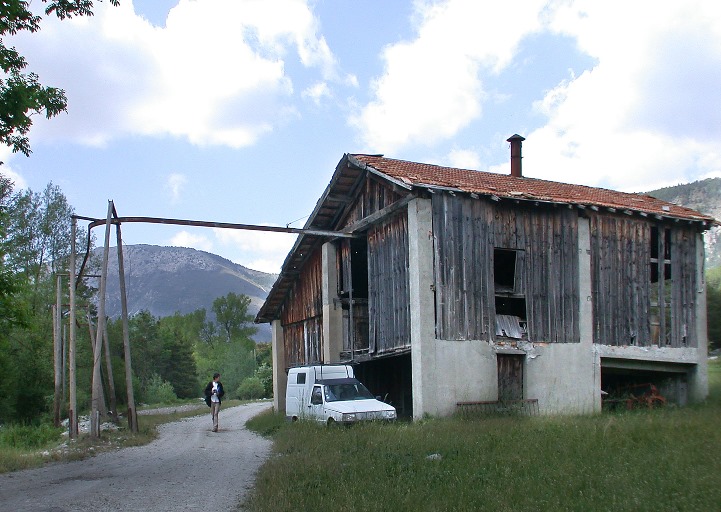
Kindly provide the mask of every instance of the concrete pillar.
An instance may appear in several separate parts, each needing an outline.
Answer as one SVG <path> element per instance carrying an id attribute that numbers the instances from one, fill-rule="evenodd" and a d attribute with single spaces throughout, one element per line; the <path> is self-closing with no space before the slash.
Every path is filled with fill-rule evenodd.
<path id="1" fill-rule="evenodd" d="M 420 419 L 426 414 L 436 414 L 438 405 L 434 390 L 438 383 L 435 377 L 436 362 L 434 296 L 432 288 L 433 284 L 433 241 L 431 200 L 416 198 L 408 204 L 410 305 L 413 413 L 414 419 Z"/>
<path id="2" fill-rule="evenodd" d="M 273 404 L 274 408 L 277 413 L 285 414 L 285 395 L 287 384 L 287 378 L 285 357 L 283 328 L 279 319 L 272 321 L 271 325 L 272 341 L 273 388 Z"/>
<path id="3" fill-rule="evenodd" d="M 338 269 L 336 263 L 336 246 L 329 242 L 322 245 L 322 288 L 323 344 L 322 361 L 326 364 L 339 361 L 343 343 L 343 314 L 341 306 L 338 300 Z"/>
<path id="4" fill-rule="evenodd" d="M 700 402 L 706 399 L 708 395 L 708 348 L 707 315 L 706 286 L 704 271 L 704 239 L 703 234 L 698 234 L 696 242 L 696 262 L 697 274 L 696 278 L 697 294 L 695 317 L 696 317 L 697 347 L 697 361 L 695 369 L 689 374 L 689 398 L 691 402 Z"/>
<path id="5" fill-rule="evenodd" d="M 601 358 L 593 343 L 593 307 L 591 265 L 591 249 L 590 220 L 579 217 L 578 222 L 578 255 L 579 277 L 579 321 L 580 343 L 592 358 L 593 378 L 592 387 L 594 394 L 592 398 L 592 409 L 596 412 L 601 412 Z"/>

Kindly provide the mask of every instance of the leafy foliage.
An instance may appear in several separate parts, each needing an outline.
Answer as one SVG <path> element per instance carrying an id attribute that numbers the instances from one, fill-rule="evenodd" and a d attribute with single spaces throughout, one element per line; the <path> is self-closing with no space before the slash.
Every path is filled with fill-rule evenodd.
<path id="1" fill-rule="evenodd" d="M 707 310 L 708 332 L 709 345 L 713 349 L 721 349 L 721 267 L 717 267 L 708 271 L 706 276 L 707 282 Z"/>
<path id="2" fill-rule="evenodd" d="M 157 404 L 169 404 L 177 401 L 177 397 L 171 383 L 162 379 L 158 374 L 154 374 L 145 387 L 143 391 L 143 398 L 146 403 Z"/>
<path id="3" fill-rule="evenodd" d="M 28 157 L 31 151 L 27 134 L 32 124 L 31 115 L 42 112 L 49 119 L 66 110 L 68 103 L 63 89 L 42 86 L 36 73 L 24 73 L 28 61 L 13 47 L 8 48 L 2 38 L 23 31 L 35 32 L 39 30 L 42 17 L 31 12 L 29 2 L 21 0 L 0 2 L 0 66 L 5 74 L 0 80 L 0 142 L 10 146 L 14 152 L 21 152 Z M 41 0 L 46 4 L 45 15 L 54 15 L 61 19 L 77 16 L 92 16 L 93 1 L 89 0 Z M 113 5 L 119 5 L 118 0 L 108 0 Z"/>
<path id="4" fill-rule="evenodd" d="M 250 338 L 256 332 L 256 328 L 248 326 L 253 320 L 253 317 L 247 313 L 250 302 L 250 297 L 243 295 L 238 295 L 231 292 L 225 296 L 217 298 L 213 302 L 212 309 L 216 316 L 217 321 L 226 337 L 226 341 L 238 340 L 247 342 Z M 246 343 L 247 348 L 253 348 L 250 343 Z"/>
<path id="5" fill-rule="evenodd" d="M 249 377 L 242 381 L 236 392 L 239 399 L 258 399 L 265 396 L 265 390 L 261 380 L 257 377 Z"/>

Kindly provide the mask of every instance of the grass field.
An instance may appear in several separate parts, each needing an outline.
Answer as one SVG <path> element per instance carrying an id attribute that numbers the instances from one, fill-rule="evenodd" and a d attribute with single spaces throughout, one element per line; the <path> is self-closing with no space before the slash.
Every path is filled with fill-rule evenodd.
<path id="1" fill-rule="evenodd" d="M 244 507 L 253 511 L 341 510 L 352 511 L 400 510 L 588 511 L 720 511 L 721 503 L 721 364 L 714 362 L 709 367 L 711 394 L 705 405 L 576 417 L 492 418 L 481 420 L 435 419 L 411 423 L 373 424 L 331 429 L 305 423 L 285 424 L 280 416 L 269 414 L 253 419 L 253 429 L 273 435 L 275 455 L 260 470 L 254 492 Z"/>

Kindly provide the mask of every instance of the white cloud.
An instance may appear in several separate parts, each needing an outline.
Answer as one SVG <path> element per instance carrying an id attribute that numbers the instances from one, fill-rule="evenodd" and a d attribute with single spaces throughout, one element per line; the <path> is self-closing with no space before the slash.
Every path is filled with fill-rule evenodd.
<path id="1" fill-rule="evenodd" d="M 477 170 L 481 169 L 481 159 L 477 152 L 473 150 L 456 148 L 451 151 L 446 158 L 448 165 L 456 168 Z"/>
<path id="2" fill-rule="evenodd" d="M 387 46 L 382 55 L 385 65 L 384 74 L 373 82 L 372 87 L 374 99 L 347 121 L 359 130 L 362 141 L 371 151 L 392 152 L 405 145 L 418 144 L 430 145 L 453 137 L 462 129 L 481 115 L 481 105 L 487 94 L 480 76 L 481 72 L 493 75 L 504 69 L 511 61 L 518 44 L 523 37 L 540 29 L 539 15 L 543 4 L 539 0 L 525 3 L 522 9 L 510 8 L 502 2 L 478 2 L 474 0 L 453 0 L 444 2 L 418 2 L 416 16 L 419 21 L 415 40 L 401 42 Z"/>
<path id="3" fill-rule="evenodd" d="M 0 144 L 0 168 L 0 175 L 4 176 L 13 182 L 13 190 L 18 191 L 27 188 L 27 183 L 23 176 L 12 167 L 8 163 L 13 154 L 11 148 L 8 146 Z"/>
<path id="4" fill-rule="evenodd" d="M 169 191 L 172 203 L 177 203 L 180 199 L 181 193 L 183 189 L 187 182 L 186 176 L 176 173 L 172 173 L 174 174 L 169 175 L 166 181 L 166 189 Z"/>
<path id="5" fill-rule="evenodd" d="M 600 185 L 629 190 L 646 190 L 693 180 L 700 176 L 721 174 L 721 155 L 717 142 L 721 133 L 721 28 L 721 9 L 716 2 L 684 2 L 641 2 L 625 3 L 609 2 L 565 4 L 550 18 L 552 29 L 575 38 L 580 48 L 598 61 L 596 67 L 550 90 L 536 107 L 548 118 L 546 125 L 529 134 L 524 145 L 524 166 L 534 175 L 556 180 Z"/>
<path id="6" fill-rule="evenodd" d="M 194 248 L 208 252 L 212 252 L 213 248 L 213 242 L 205 236 L 192 234 L 186 231 L 180 231 L 169 240 L 169 245 L 173 246 Z"/>
<path id="7" fill-rule="evenodd" d="M 261 231 L 219 229 L 213 229 L 216 239 L 226 253 L 229 251 L 237 255 L 231 260 L 249 268 L 270 273 L 276 273 L 280 272 L 282 264 L 296 239 L 298 235 Z"/>
<path id="8" fill-rule="evenodd" d="M 168 14 L 165 27 L 156 27 L 135 13 L 131 1 L 123 1 L 118 8 L 106 2 L 96 4 L 94 17 L 59 21 L 49 18 L 43 21 L 42 30 L 34 34 L 22 34 L 10 39 L 28 59 L 31 70 L 39 72 L 42 83 L 63 86 L 69 98 L 69 114 L 48 122 L 37 120 L 32 139 L 69 138 L 88 144 L 101 145 L 116 137 L 129 134 L 168 135 L 185 138 L 194 144 L 239 147 L 250 145 L 280 122 L 296 114 L 290 102 L 293 91 L 292 82 L 285 69 L 286 59 L 298 59 L 304 67 L 317 69 L 325 79 L 339 80 L 336 61 L 323 37 L 318 35 L 318 24 L 305 0 L 282 0 L 271 2 L 248 0 L 181 0 Z"/>
<path id="9" fill-rule="evenodd" d="M 323 82 L 319 82 L 310 87 L 303 91 L 302 95 L 304 98 L 308 98 L 312 100 L 316 105 L 320 105 L 321 101 L 324 97 L 330 97 L 331 93 L 327 83 Z"/>

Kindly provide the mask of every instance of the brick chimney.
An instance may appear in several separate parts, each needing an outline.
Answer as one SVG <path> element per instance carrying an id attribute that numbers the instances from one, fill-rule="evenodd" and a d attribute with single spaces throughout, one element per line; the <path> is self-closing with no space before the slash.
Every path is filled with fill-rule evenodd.
<path id="1" fill-rule="evenodd" d="M 522 177 L 522 161 L 521 150 L 522 142 L 526 139 L 518 134 L 514 134 L 506 141 L 510 143 L 511 151 L 511 176 L 518 177 Z"/>

